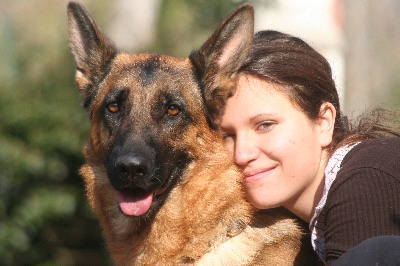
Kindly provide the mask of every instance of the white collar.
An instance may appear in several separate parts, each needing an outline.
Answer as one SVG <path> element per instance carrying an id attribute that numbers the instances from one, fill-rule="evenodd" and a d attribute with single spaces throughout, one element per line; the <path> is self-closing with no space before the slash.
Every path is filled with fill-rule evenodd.
<path id="1" fill-rule="evenodd" d="M 325 205 L 327 199 L 328 193 L 333 182 L 336 178 L 336 176 L 341 167 L 341 163 L 348 152 L 360 142 L 350 145 L 341 147 L 334 152 L 328 161 L 327 165 L 324 172 L 324 188 L 322 196 L 318 204 L 315 209 L 314 214 L 312 218 L 309 226 L 311 233 L 311 238 L 314 249 L 323 260 L 325 257 L 325 240 L 323 235 L 323 231 L 318 230 L 317 222 L 317 218 L 320 213 Z"/>

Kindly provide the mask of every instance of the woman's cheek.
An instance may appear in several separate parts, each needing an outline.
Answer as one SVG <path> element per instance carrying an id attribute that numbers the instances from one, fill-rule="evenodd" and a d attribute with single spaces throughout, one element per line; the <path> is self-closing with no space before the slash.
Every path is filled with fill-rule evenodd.
<path id="1" fill-rule="evenodd" d="M 225 146 L 229 154 L 233 157 L 234 155 L 234 149 L 235 145 L 234 140 L 232 137 L 226 137 L 224 138 Z"/>

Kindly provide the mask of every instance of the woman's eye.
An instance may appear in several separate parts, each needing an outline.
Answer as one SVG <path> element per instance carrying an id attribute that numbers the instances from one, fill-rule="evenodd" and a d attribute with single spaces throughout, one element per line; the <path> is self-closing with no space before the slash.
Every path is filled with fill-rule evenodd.
<path id="1" fill-rule="evenodd" d="M 107 105 L 108 112 L 109 110 L 112 113 L 116 113 L 120 111 L 120 105 L 119 107 L 118 103 L 111 103 Z"/>
<path id="2" fill-rule="evenodd" d="M 235 138 L 234 134 L 227 133 L 223 133 L 222 136 L 224 141 L 226 142 L 234 140 L 234 136 Z"/>
<path id="3" fill-rule="evenodd" d="M 276 123 L 272 121 L 267 121 L 260 123 L 257 128 L 259 130 L 263 131 L 270 130 Z"/>
<path id="4" fill-rule="evenodd" d="M 167 114 L 171 116 L 175 116 L 179 114 L 180 113 L 180 109 L 177 105 L 173 104 L 171 104 L 167 106 Z"/>

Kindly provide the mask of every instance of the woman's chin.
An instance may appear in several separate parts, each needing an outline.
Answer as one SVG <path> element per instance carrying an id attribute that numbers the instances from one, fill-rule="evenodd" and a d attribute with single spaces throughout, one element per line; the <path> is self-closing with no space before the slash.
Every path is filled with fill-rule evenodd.
<path id="1" fill-rule="evenodd" d="M 246 192 L 246 198 L 249 203 L 254 207 L 258 209 L 269 209 L 278 207 L 283 205 L 279 202 L 275 201 L 269 201 L 267 197 L 259 195 L 253 195 L 250 193 Z"/>

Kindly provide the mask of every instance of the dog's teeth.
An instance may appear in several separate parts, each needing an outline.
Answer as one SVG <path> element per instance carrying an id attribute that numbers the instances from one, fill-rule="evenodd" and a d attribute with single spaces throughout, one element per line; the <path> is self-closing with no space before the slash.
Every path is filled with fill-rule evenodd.
<path id="1" fill-rule="evenodd" d="M 154 196 L 156 196 L 160 195 L 166 191 L 167 187 L 168 186 L 164 187 L 158 189 L 154 191 Z"/>

